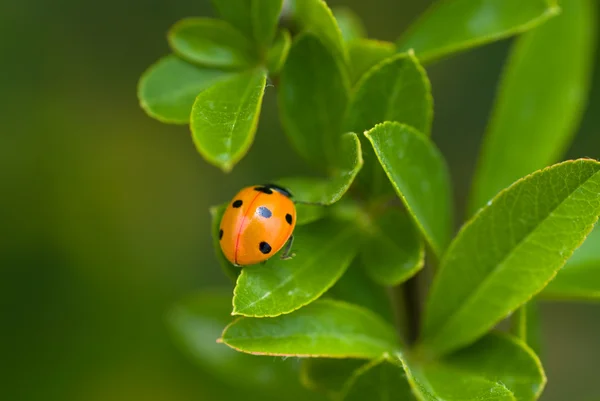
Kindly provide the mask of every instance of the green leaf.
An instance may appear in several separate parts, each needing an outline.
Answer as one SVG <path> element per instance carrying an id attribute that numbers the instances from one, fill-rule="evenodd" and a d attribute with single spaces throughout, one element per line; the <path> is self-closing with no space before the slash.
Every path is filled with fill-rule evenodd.
<path id="1" fill-rule="evenodd" d="M 419 232 L 407 213 L 399 210 L 392 209 L 377 217 L 368 231 L 368 239 L 361 248 L 360 256 L 370 278 L 381 285 L 390 286 L 398 285 L 416 274 L 424 266 L 424 245 Z"/>
<path id="2" fill-rule="evenodd" d="M 490 381 L 501 383 L 511 391 L 517 400 L 528 401 L 536 400 L 542 392 L 547 381 L 539 359 L 531 349 L 522 341 L 506 334 L 492 333 L 487 335 L 469 347 L 442 359 L 445 365 L 459 371 L 475 376 L 480 376 Z"/>
<path id="3" fill-rule="evenodd" d="M 367 72 L 357 84 L 352 94 L 349 106 L 345 116 L 345 129 L 354 132 L 363 132 L 372 128 L 377 124 L 389 121 L 393 121 L 409 125 L 428 135 L 431 125 L 433 110 L 430 84 L 425 71 L 419 64 L 413 54 L 399 54 L 385 60 Z M 384 170 L 378 164 L 369 146 L 365 146 L 366 168 L 359 177 L 360 183 L 372 193 L 379 194 L 383 185 L 387 183 Z"/>
<path id="4" fill-rule="evenodd" d="M 548 285 L 544 290 L 541 295 L 546 298 L 565 299 L 600 299 L 600 225 L 597 224 L 585 241 L 574 253 L 557 275 Z"/>
<path id="5" fill-rule="evenodd" d="M 563 2 L 563 10 L 560 15 L 517 39 L 506 65 L 492 117 L 484 139 L 473 185 L 470 202 L 471 215 L 502 189 L 524 176 L 558 161 L 570 144 L 586 106 L 587 95 L 591 77 L 596 34 L 594 27 L 596 21 L 591 0 L 572 0 Z"/>
<path id="6" fill-rule="evenodd" d="M 347 192 L 363 165 L 361 148 L 361 144 L 356 134 L 352 133 L 346 133 L 340 139 L 336 147 L 337 151 L 335 165 L 331 167 L 332 173 L 331 178 L 299 177 L 286 178 L 277 180 L 278 184 L 290 190 L 296 200 L 301 202 L 305 202 L 322 205 L 331 205 L 341 199 L 343 195 Z"/>
<path id="7" fill-rule="evenodd" d="M 338 359 L 316 358 L 307 358 L 301 361 L 300 380 L 305 387 L 312 390 L 324 393 L 330 398 L 336 400 L 340 398 L 341 392 L 347 382 L 357 369 L 366 364 L 365 360 L 357 359 Z"/>
<path id="8" fill-rule="evenodd" d="M 211 207 L 210 212 L 212 219 L 211 230 L 214 250 L 220 265 L 225 274 L 233 280 L 235 281 L 240 273 L 240 269 L 232 265 L 225 256 L 222 251 L 219 238 L 220 223 L 227 207 L 229 206 L 229 202 L 221 205 Z"/>
<path id="9" fill-rule="evenodd" d="M 271 48 L 269 49 L 267 57 L 267 66 L 270 74 L 273 75 L 278 73 L 285 63 L 288 55 L 291 44 L 291 38 L 290 34 L 287 30 L 283 29 L 279 31 L 277 36 Z"/>
<path id="10" fill-rule="evenodd" d="M 252 143 L 257 127 L 266 81 L 266 72 L 262 69 L 256 69 L 239 74 L 225 81 L 220 82 L 201 92 L 196 99 L 192 109 L 191 120 L 191 129 L 195 145 L 202 156 L 209 162 L 220 168 L 225 172 L 229 172 L 238 161 L 245 155 Z"/>
<path id="11" fill-rule="evenodd" d="M 348 381 L 344 387 L 341 400 L 346 401 L 358 401 L 369 400 L 378 401 L 401 400 L 412 400 L 411 390 L 406 378 L 405 374 L 400 366 L 390 362 L 385 358 L 381 358 L 372 361 L 356 370 L 354 374 Z"/>
<path id="12" fill-rule="evenodd" d="M 295 228 L 293 250 L 296 256 L 289 260 L 282 260 L 276 255 L 268 260 L 266 264 L 245 267 L 238 279 L 233 298 L 233 314 L 257 317 L 271 317 L 289 313 L 315 300 L 331 287 L 343 274 L 354 257 L 360 240 L 355 224 L 324 219 L 315 223 Z"/>
<path id="13" fill-rule="evenodd" d="M 586 159 L 558 164 L 525 177 L 502 192 L 465 224 L 445 254 L 431 289 L 425 313 L 422 346 L 435 353 L 449 352 L 473 341 L 544 288 L 591 230 L 600 213 L 600 163 Z"/>
<path id="14" fill-rule="evenodd" d="M 361 260 L 356 258 L 343 275 L 329 291 L 323 296 L 330 296 L 336 299 L 364 307 L 372 311 L 390 323 L 394 323 L 394 314 L 387 289 L 375 283 L 366 275 L 364 267 Z"/>
<path id="15" fill-rule="evenodd" d="M 185 60 L 205 66 L 223 68 L 245 68 L 255 65 L 258 59 L 253 43 L 246 38 L 243 34 L 225 21 L 207 18 L 186 18 L 177 22 L 169 31 L 168 38 L 170 46 L 175 53 Z"/>
<path id="16" fill-rule="evenodd" d="M 393 122 L 387 122 L 376 126 L 365 134 L 371 143 L 380 162 L 399 196 L 414 219 L 418 227 L 438 257 L 442 254 L 450 239 L 451 231 L 451 206 L 452 202 L 449 176 L 443 156 L 426 136 L 409 126 Z"/>
<path id="17" fill-rule="evenodd" d="M 464 372 L 455 368 L 454 366 L 439 362 L 434 362 L 422 364 L 405 358 L 401 354 L 396 355 L 402 364 L 412 391 L 416 398 L 421 401 L 516 401 L 517 399 L 513 394 L 503 383 L 490 380 L 479 374 L 470 372 Z"/>
<path id="18" fill-rule="evenodd" d="M 334 55 L 342 60 L 347 60 L 347 51 L 344 45 L 342 33 L 331 10 L 329 8 L 324 0 L 297 0 L 292 3 L 293 8 L 292 12 L 303 31 L 312 33 L 322 40 Z"/>
<path id="19" fill-rule="evenodd" d="M 253 37 L 254 32 L 253 27 L 252 8 L 254 0 L 210 0 L 220 17 L 239 30 L 248 37 Z"/>
<path id="20" fill-rule="evenodd" d="M 231 290 L 211 290 L 194 295 L 179 302 L 169 311 L 168 318 L 169 329 L 180 347 L 202 367 L 210 374 L 217 377 L 232 386 L 255 390 L 259 388 L 263 391 L 302 390 L 297 384 L 297 372 L 296 361 L 292 359 L 285 360 L 261 357 L 239 353 L 221 344 L 216 343 L 223 329 L 232 319 L 229 313 Z M 238 380 L 241 376 L 245 380 Z"/>
<path id="21" fill-rule="evenodd" d="M 366 35 L 366 30 L 359 16 L 347 7 L 339 6 L 333 8 L 331 10 L 334 17 L 341 32 L 342 39 L 346 42 L 365 37 Z"/>
<path id="22" fill-rule="evenodd" d="M 444 0 L 435 2 L 432 7 L 419 18 L 400 38 L 397 43 L 399 51 L 405 51 L 412 48 L 422 62 L 428 62 L 445 56 L 509 37 L 534 28 L 553 16 L 559 13 L 560 9 L 554 0 Z"/>
<path id="23" fill-rule="evenodd" d="M 324 170 L 337 154 L 335 146 L 341 132 L 341 123 L 348 99 L 349 84 L 344 70 L 331 53 L 316 36 L 304 34 L 297 37 L 292 45 L 286 62 L 282 69 L 278 91 L 280 112 L 283 126 L 288 137 L 299 153 L 303 157 L 310 163 Z"/>
<path id="24" fill-rule="evenodd" d="M 394 329 L 371 312 L 357 306 L 333 300 L 319 300 L 290 314 L 267 319 L 262 319 L 242 317 L 232 323 L 224 330 L 221 341 L 231 347 L 240 351 L 255 354 L 293 356 L 327 357 L 334 358 L 376 358 L 387 352 L 392 352 L 400 347 Z"/>
<path id="25" fill-rule="evenodd" d="M 365 38 L 354 40 L 348 43 L 348 48 L 350 67 L 350 79 L 353 84 L 357 82 L 367 71 L 384 60 L 390 57 L 396 53 L 396 48 L 393 43 Z"/>
<path id="26" fill-rule="evenodd" d="M 370 129 L 380 122 L 393 121 L 411 126 L 428 135 L 430 131 L 433 114 L 433 101 L 431 93 L 431 86 L 426 73 L 413 54 L 409 52 L 405 54 L 398 54 L 379 63 L 376 68 L 372 68 L 359 82 L 352 94 L 345 120 L 345 126 L 347 131 L 361 132 Z"/>
<path id="27" fill-rule="evenodd" d="M 281 12 L 283 0 L 251 0 L 251 10 L 252 16 L 254 37 L 255 41 L 263 46 L 268 46 L 272 41 L 277 28 L 279 16 Z"/>
<path id="28" fill-rule="evenodd" d="M 138 98 L 143 109 L 148 115 L 164 123 L 189 124 L 192 106 L 196 97 L 200 92 L 223 79 L 231 77 L 232 73 L 220 70 L 199 67 L 189 63 L 173 55 L 169 55 L 161 59 L 146 70 L 139 81 L 138 88 Z"/>

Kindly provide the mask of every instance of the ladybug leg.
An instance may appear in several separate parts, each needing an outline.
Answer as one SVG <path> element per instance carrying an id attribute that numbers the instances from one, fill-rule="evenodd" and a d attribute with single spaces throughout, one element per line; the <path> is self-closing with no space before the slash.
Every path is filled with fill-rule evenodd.
<path id="1" fill-rule="evenodd" d="M 281 255 L 281 259 L 283 260 L 287 260 L 292 259 L 295 255 L 295 253 L 292 253 L 291 250 L 293 244 L 294 238 L 293 234 L 288 240 L 286 244 L 283 252 Z"/>

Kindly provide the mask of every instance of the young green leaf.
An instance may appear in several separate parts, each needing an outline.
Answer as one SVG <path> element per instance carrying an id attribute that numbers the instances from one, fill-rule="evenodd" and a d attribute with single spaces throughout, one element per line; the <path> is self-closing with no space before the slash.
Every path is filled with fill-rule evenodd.
<path id="1" fill-rule="evenodd" d="M 296 391 L 302 393 L 302 388 L 297 385 L 297 369 L 292 359 L 285 360 L 255 356 L 237 352 L 215 341 L 220 335 L 223 329 L 231 320 L 229 309 L 231 294 L 231 290 L 214 290 L 203 292 L 185 299 L 178 303 L 168 312 L 168 326 L 178 345 L 201 366 L 211 374 L 231 385 L 247 389 L 260 389 L 267 392 Z M 240 381 L 240 376 L 245 379 Z"/>
<path id="2" fill-rule="evenodd" d="M 378 64 L 376 68 L 372 68 L 360 81 L 353 92 L 345 119 L 345 126 L 348 131 L 361 132 L 372 128 L 377 124 L 389 121 L 399 122 L 413 127 L 424 134 L 429 135 L 433 114 L 433 101 L 431 93 L 431 86 L 425 71 L 411 52 L 404 54 L 398 54 L 391 57 Z"/>
<path id="3" fill-rule="evenodd" d="M 322 40 L 326 45 L 340 61 L 347 59 L 347 51 L 344 45 L 342 34 L 340 29 L 332 12 L 324 0 L 302 0 L 293 2 L 293 8 L 292 12 L 303 31 L 312 33 Z"/>
<path id="4" fill-rule="evenodd" d="M 201 91 L 222 80 L 231 77 L 232 73 L 221 70 L 200 67 L 189 63 L 173 55 L 169 55 L 161 59 L 146 70 L 139 81 L 138 90 L 138 98 L 141 106 L 148 115 L 164 123 L 189 124 L 192 106 L 196 97 Z"/>
<path id="5" fill-rule="evenodd" d="M 590 232 L 600 213 L 600 163 L 587 158 L 558 164 L 523 178 L 502 192 L 465 224 L 445 254 L 431 289 L 425 313 L 422 346 L 437 354 L 451 351 L 474 341 L 499 321 L 543 289 Z"/>
<path id="6" fill-rule="evenodd" d="M 191 116 L 191 127 L 193 139 L 197 149 L 206 160 L 220 168 L 225 172 L 229 172 L 238 161 L 245 155 L 252 143 L 257 126 L 266 82 L 266 73 L 262 68 L 241 73 L 225 81 L 217 83 L 199 94 L 194 103 Z"/>
<path id="7" fill-rule="evenodd" d="M 397 43 L 399 50 L 404 51 L 413 48 L 421 61 L 427 62 L 474 47 L 483 45 L 495 41 L 532 29 L 544 22 L 549 18 L 559 13 L 560 9 L 554 0 L 441 0 L 434 3 L 400 38 Z"/>
<path id="8" fill-rule="evenodd" d="M 296 200 L 303 202 L 325 205 L 331 205 L 340 200 L 350 187 L 363 165 L 361 144 L 356 134 L 352 133 L 346 133 L 338 140 L 336 160 L 334 165 L 330 167 L 332 174 L 330 178 L 313 178 L 301 177 L 281 179 L 277 181 L 278 184 L 290 190 Z"/>
<path id="9" fill-rule="evenodd" d="M 324 393 L 331 399 L 336 400 L 340 399 L 341 392 L 346 383 L 356 370 L 367 363 L 364 360 L 356 359 L 305 358 L 301 363 L 300 380 L 305 387 L 314 391 Z"/>
<path id="10" fill-rule="evenodd" d="M 170 30 L 168 36 L 170 46 L 174 52 L 182 58 L 191 62 L 210 67 L 225 68 L 245 68 L 255 65 L 258 59 L 253 43 L 231 25 L 224 21 L 207 18 L 186 18 L 177 22 Z"/>
<path id="11" fill-rule="evenodd" d="M 253 37 L 254 32 L 253 27 L 252 9 L 254 0 L 211 0 L 212 4 L 221 18 L 229 23 L 243 33 L 247 37 Z"/>
<path id="12" fill-rule="evenodd" d="M 302 156 L 311 164 L 325 170 L 336 154 L 336 146 L 341 130 L 341 123 L 348 99 L 349 85 L 345 72 L 334 56 L 317 37 L 310 34 L 304 34 L 297 37 L 291 48 L 286 62 L 282 70 L 278 90 L 281 119 L 288 138 Z"/>
<path id="13" fill-rule="evenodd" d="M 269 50 L 267 56 L 267 67 L 271 75 L 278 74 L 283 65 L 284 65 L 288 55 L 291 44 L 291 38 L 290 34 L 287 30 L 283 29 L 278 32 L 278 33 L 276 38 L 272 46 Z"/>
<path id="14" fill-rule="evenodd" d="M 387 352 L 393 352 L 400 347 L 393 328 L 371 312 L 360 307 L 342 302 L 330 300 L 319 300 L 290 314 L 267 319 L 262 319 L 242 317 L 227 326 L 222 335 L 221 341 L 229 346 L 242 352 L 265 355 L 299 356 L 341 358 L 362 358 L 367 359 L 376 358 Z"/>
<path id="15" fill-rule="evenodd" d="M 268 46 L 272 41 L 276 31 L 280 13 L 281 13 L 283 0 L 252 0 L 251 9 L 253 26 L 254 38 L 256 42 L 263 46 Z"/>
<path id="16" fill-rule="evenodd" d="M 547 166 L 559 160 L 570 143 L 585 108 L 592 70 L 596 33 L 594 29 L 595 18 L 591 0 L 570 0 L 562 3 L 563 11 L 559 16 L 526 33 L 517 40 L 506 66 L 490 124 L 484 139 L 470 200 L 470 214 L 474 212 L 501 190 L 520 178 L 536 170 Z"/>
<path id="17" fill-rule="evenodd" d="M 393 122 L 387 122 L 376 126 L 365 134 L 371 143 L 376 155 L 393 186 L 409 212 L 415 220 L 416 224 L 438 257 L 442 254 L 450 239 L 451 229 L 451 206 L 452 202 L 449 176 L 445 162 L 441 154 L 430 140 L 423 134 L 409 126 Z"/>
<path id="18" fill-rule="evenodd" d="M 349 63 L 351 84 L 354 84 L 370 69 L 384 60 L 390 57 L 396 53 L 396 48 L 393 43 L 365 38 L 363 39 L 357 39 L 348 43 Z"/>
<path id="19" fill-rule="evenodd" d="M 600 225 L 597 224 L 585 241 L 574 253 L 557 275 L 548 285 L 540 295 L 546 298 L 563 299 L 600 299 Z"/>
<path id="20" fill-rule="evenodd" d="M 212 224 L 211 226 L 213 245 L 217 258 L 222 269 L 226 275 L 235 281 L 240 273 L 240 269 L 232 265 L 227 259 L 223 253 L 221 248 L 219 236 L 220 226 L 221 221 L 226 209 L 229 205 L 229 202 L 221 205 L 211 207 L 210 212 L 212 219 Z"/>
<path id="21" fill-rule="evenodd" d="M 370 228 L 366 242 L 361 246 L 360 256 L 367 273 L 373 281 L 385 286 L 395 286 L 407 280 L 419 271 L 424 266 L 424 244 L 418 230 L 407 213 L 399 210 L 390 210 L 376 218 Z"/>
<path id="22" fill-rule="evenodd" d="M 349 42 L 353 40 L 362 38 L 366 36 L 366 30 L 359 16 L 350 9 L 351 8 L 339 6 L 332 8 L 332 13 L 341 32 L 342 37 L 345 42 Z"/>
<path id="23" fill-rule="evenodd" d="M 501 383 L 511 391 L 517 400 L 528 401 L 534 401 L 540 396 L 546 383 L 546 377 L 539 359 L 531 349 L 523 341 L 508 335 L 494 332 L 487 335 L 468 347 L 443 359 L 443 364 L 453 369 L 475 376 L 480 376 L 490 381 Z"/>
<path id="24" fill-rule="evenodd" d="M 487 379 L 483 375 L 464 372 L 440 362 L 434 362 L 423 364 L 406 359 L 401 354 L 396 354 L 397 358 L 401 361 L 413 394 L 420 401 L 516 401 L 517 399 L 514 395 L 503 383 Z"/>
<path id="25" fill-rule="evenodd" d="M 271 317 L 289 313 L 317 299 L 339 279 L 355 256 L 360 239 L 354 224 L 327 219 L 296 228 L 292 250 L 296 254 L 291 260 L 281 260 L 276 254 L 263 265 L 245 267 L 238 279 L 233 298 L 233 314 L 256 317 Z"/>
<path id="26" fill-rule="evenodd" d="M 406 379 L 406 376 L 401 367 L 397 364 L 392 363 L 385 358 L 380 358 L 372 361 L 356 370 L 353 375 L 346 383 L 342 391 L 342 396 L 339 398 L 344 401 L 358 401 L 369 400 L 378 401 L 401 400 L 409 400 L 413 399 L 410 387 Z"/>
<path id="27" fill-rule="evenodd" d="M 363 132 L 372 128 L 377 124 L 389 121 L 393 121 L 409 125 L 428 135 L 431 125 L 433 110 L 430 84 L 425 71 L 419 64 L 413 53 L 395 55 L 385 60 L 367 72 L 357 84 L 353 92 L 345 117 L 344 128 L 349 131 Z M 377 195 L 381 192 L 381 187 L 387 183 L 385 173 L 370 150 L 370 146 L 366 146 L 366 167 L 359 177 L 361 185 Z"/>

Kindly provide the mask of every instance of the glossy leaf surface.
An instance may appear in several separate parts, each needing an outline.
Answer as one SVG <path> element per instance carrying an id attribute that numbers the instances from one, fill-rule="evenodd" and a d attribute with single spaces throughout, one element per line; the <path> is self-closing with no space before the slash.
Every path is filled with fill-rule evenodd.
<path id="1" fill-rule="evenodd" d="M 333 15 L 341 32 L 343 40 L 347 42 L 357 39 L 362 38 L 366 36 L 366 30 L 359 16 L 349 8 L 339 6 L 332 9 Z"/>
<path id="2" fill-rule="evenodd" d="M 419 59 L 425 62 L 508 37 L 534 28 L 560 12 L 555 0 L 442 0 L 434 3 L 407 31 L 403 33 L 397 43 L 400 51 L 404 51 L 413 48 Z"/>
<path id="3" fill-rule="evenodd" d="M 490 124 L 485 136 L 471 195 L 469 212 L 473 213 L 501 190 L 520 178 L 560 160 L 577 129 L 583 112 L 586 108 L 587 95 L 591 77 L 596 34 L 594 27 L 596 20 L 593 10 L 593 0 L 571 0 L 563 2 L 561 14 L 517 39 L 506 65 Z"/>
<path id="4" fill-rule="evenodd" d="M 274 255 L 264 264 L 245 267 L 238 279 L 234 293 L 233 306 L 233 314 L 258 317 L 273 316 L 289 313 L 315 300 L 331 287 L 343 274 L 355 256 L 360 239 L 355 224 L 324 219 L 295 229 L 292 251 L 296 254 L 291 260 L 281 260 L 278 255 Z"/>
<path id="5" fill-rule="evenodd" d="M 346 130 L 356 132 L 363 132 L 372 128 L 377 124 L 389 121 L 393 121 L 409 125 L 426 134 L 430 131 L 433 114 L 433 101 L 431 93 L 431 86 L 426 73 L 413 54 L 398 54 L 381 62 L 364 76 L 353 91 L 345 121 Z"/>
<path id="6" fill-rule="evenodd" d="M 268 46 L 272 41 L 275 35 L 280 14 L 282 8 L 283 0 L 251 0 L 251 13 L 254 37 L 254 40 L 259 44 L 263 46 Z"/>
<path id="7" fill-rule="evenodd" d="M 365 134 L 373 146 L 374 151 L 389 179 L 409 212 L 414 218 L 416 224 L 438 257 L 442 254 L 450 239 L 451 227 L 451 197 L 449 176 L 445 162 L 441 154 L 427 137 L 413 128 L 402 124 L 387 122 L 376 126 Z"/>
<path id="8" fill-rule="evenodd" d="M 384 353 L 399 349 L 399 345 L 393 328 L 368 310 L 344 302 L 329 300 L 318 300 L 290 314 L 266 319 L 242 317 L 232 323 L 224 330 L 221 341 L 233 348 L 247 353 L 271 355 L 343 358 L 349 357 L 370 359 L 379 357 Z"/>
<path id="9" fill-rule="evenodd" d="M 332 173 L 331 178 L 322 178 L 304 177 L 288 178 L 277 180 L 278 184 L 290 190 L 293 195 L 295 200 L 323 205 L 331 205 L 340 200 L 350 187 L 363 165 L 361 144 L 356 134 L 352 133 L 346 133 L 339 139 L 337 147 L 338 151 L 336 156 L 335 165 L 331 167 Z"/>
<path id="10" fill-rule="evenodd" d="M 396 53 L 396 48 L 394 44 L 389 42 L 374 40 L 365 38 L 354 40 L 348 43 L 348 49 L 350 64 L 350 79 L 353 84 L 357 82 L 368 70 Z"/>
<path id="11" fill-rule="evenodd" d="M 242 68 L 251 66 L 257 62 L 257 55 L 253 43 L 239 31 L 225 21 L 207 18 L 186 18 L 176 23 L 170 30 L 168 36 L 170 46 L 177 55 L 191 62 L 210 67 L 229 68 Z"/>
<path id="12" fill-rule="evenodd" d="M 548 298 L 567 299 L 600 299 L 600 225 L 598 223 L 582 245 L 578 248 L 557 275 L 544 290 L 541 295 Z"/>
<path id="13" fill-rule="evenodd" d="M 286 62 L 281 72 L 280 83 L 278 88 L 280 112 L 283 126 L 289 139 L 301 156 L 311 164 L 327 171 L 326 166 L 335 158 L 337 142 L 341 133 L 341 123 L 348 99 L 349 84 L 344 70 L 333 55 L 316 36 L 305 34 L 298 37 L 292 45 Z"/>
<path id="14" fill-rule="evenodd" d="M 241 73 L 225 81 L 220 82 L 201 92 L 196 99 L 192 109 L 191 120 L 191 129 L 194 142 L 199 153 L 209 162 L 220 168 L 225 172 L 229 172 L 238 161 L 245 155 L 252 143 L 257 127 L 266 81 L 266 73 L 262 68 Z"/>
<path id="15" fill-rule="evenodd" d="M 345 129 L 354 132 L 363 132 L 372 128 L 377 124 L 389 121 L 403 123 L 427 134 L 430 129 L 433 112 L 432 100 L 430 84 L 425 71 L 419 64 L 412 54 L 400 54 L 385 60 L 368 71 L 356 85 L 352 93 L 350 103 L 345 118 Z M 370 147 L 366 144 L 365 158 L 367 166 L 359 177 L 359 181 L 362 187 L 377 195 L 384 187 L 388 186 L 384 171 L 379 164 Z"/>
<path id="16" fill-rule="evenodd" d="M 334 55 L 341 60 L 345 60 L 347 56 L 343 41 L 342 33 L 332 12 L 324 0 L 297 0 L 292 2 L 294 7 L 293 13 L 303 31 L 312 33 L 316 36 L 321 39 Z"/>
<path id="17" fill-rule="evenodd" d="M 468 344 L 482 335 L 495 324 L 543 289 L 590 232 L 600 213 L 600 163 L 587 159 L 561 163 L 523 178 L 499 195 L 463 226 L 446 253 L 431 289 L 425 313 L 423 346 L 436 353 L 444 353 Z"/>
<path id="18" fill-rule="evenodd" d="M 201 91 L 222 80 L 230 77 L 233 73 L 220 70 L 200 67 L 189 63 L 173 55 L 169 55 L 160 60 L 147 69 L 140 79 L 138 87 L 138 97 L 141 106 L 148 115 L 162 122 L 178 124 L 188 124 L 193 103 L 196 97 Z"/>

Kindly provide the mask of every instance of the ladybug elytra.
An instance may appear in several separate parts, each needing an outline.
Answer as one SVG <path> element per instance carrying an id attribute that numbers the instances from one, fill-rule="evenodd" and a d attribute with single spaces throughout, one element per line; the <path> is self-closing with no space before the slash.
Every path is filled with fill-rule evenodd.
<path id="1" fill-rule="evenodd" d="M 292 257 L 290 253 L 293 240 L 293 232 L 296 221 L 296 210 L 290 191 L 276 185 L 269 184 L 267 185 L 247 187 L 238 192 L 226 209 L 221 221 L 219 235 L 221 248 L 228 261 L 237 266 L 243 266 L 255 264 L 266 261 L 285 246 L 281 259 L 288 259 Z"/>

